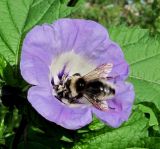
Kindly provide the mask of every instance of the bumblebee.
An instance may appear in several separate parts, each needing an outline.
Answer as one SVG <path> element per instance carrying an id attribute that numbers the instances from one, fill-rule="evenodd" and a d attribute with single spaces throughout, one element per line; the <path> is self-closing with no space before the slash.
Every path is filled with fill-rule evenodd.
<path id="1" fill-rule="evenodd" d="M 94 107 L 103 111 L 105 111 L 109 108 L 104 103 L 105 100 L 112 98 L 115 94 L 115 88 L 114 84 L 109 82 L 108 79 L 108 74 L 111 72 L 113 65 L 109 63 L 108 64 L 104 64 L 96 68 L 87 74 L 83 76 L 80 75 L 82 74 L 77 73 L 69 77 L 68 77 L 65 75 L 62 77 L 59 84 L 55 86 L 55 89 L 57 93 L 57 98 L 61 100 L 63 98 L 67 99 L 69 103 L 76 103 L 78 99 L 80 99 L 83 97 L 87 99 Z"/>

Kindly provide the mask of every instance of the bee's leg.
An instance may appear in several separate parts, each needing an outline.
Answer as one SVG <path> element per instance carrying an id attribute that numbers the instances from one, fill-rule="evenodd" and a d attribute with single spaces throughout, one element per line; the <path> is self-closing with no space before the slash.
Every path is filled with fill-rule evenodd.
<path id="1" fill-rule="evenodd" d="M 74 97 L 71 97 L 73 98 L 69 98 L 69 103 L 76 103 L 76 99 L 78 98 Z"/>
<path id="2" fill-rule="evenodd" d="M 62 101 L 62 99 L 58 96 L 54 96 L 60 101 Z"/>
<path id="3" fill-rule="evenodd" d="M 108 75 L 107 80 L 114 80 L 114 83 L 116 83 L 116 79 L 120 76 L 118 75 L 114 75 L 116 76 L 109 76 Z"/>
<path id="4" fill-rule="evenodd" d="M 56 91 L 58 91 L 58 89 L 59 85 L 53 85 L 53 89 Z"/>
<path id="5" fill-rule="evenodd" d="M 82 94 L 78 94 L 77 96 L 70 98 L 70 103 L 77 103 L 77 99 L 82 98 L 84 96 Z"/>
<path id="6" fill-rule="evenodd" d="M 103 112 L 104 111 L 108 111 L 109 109 L 108 105 L 106 101 L 100 101 L 100 106 Z"/>
<path id="7" fill-rule="evenodd" d="M 108 111 L 109 107 L 108 109 L 108 105 L 107 102 L 103 101 L 100 100 L 94 97 L 93 100 L 94 98 L 94 103 L 97 109 L 98 108 L 100 110 L 104 111 Z"/>
<path id="8" fill-rule="evenodd" d="M 83 97 L 83 95 L 84 94 L 80 93 L 74 98 L 79 99 Z"/>
<path id="9" fill-rule="evenodd" d="M 64 98 L 70 100 L 70 93 L 68 91 L 64 91 L 63 94 Z"/>
<path id="10" fill-rule="evenodd" d="M 96 104 L 97 102 L 97 104 L 101 102 L 96 96 L 93 96 L 92 99 L 93 99 Z"/>
<path id="11" fill-rule="evenodd" d="M 59 92 L 58 91 L 57 96 L 55 96 L 57 99 L 61 101 L 61 100 L 63 97 L 63 92 Z"/>
<path id="12" fill-rule="evenodd" d="M 110 76 L 109 76 L 105 78 L 107 78 L 107 80 L 110 80 L 114 78 Z"/>

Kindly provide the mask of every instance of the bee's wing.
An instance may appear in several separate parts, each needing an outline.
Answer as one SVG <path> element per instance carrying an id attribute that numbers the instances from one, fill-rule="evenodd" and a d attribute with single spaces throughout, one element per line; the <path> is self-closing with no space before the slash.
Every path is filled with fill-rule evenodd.
<path id="1" fill-rule="evenodd" d="M 108 106 L 106 102 L 104 105 L 103 101 L 100 101 L 98 102 L 93 99 L 87 95 L 86 94 L 82 96 L 84 97 L 96 108 L 102 111 L 108 111 Z"/>
<path id="2" fill-rule="evenodd" d="M 84 79 L 88 81 L 100 78 L 105 78 L 103 79 L 107 78 L 108 74 L 112 71 L 113 64 L 111 63 L 106 63 L 108 64 L 103 64 L 93 70 L 87 74 L 83 76 Z"/>

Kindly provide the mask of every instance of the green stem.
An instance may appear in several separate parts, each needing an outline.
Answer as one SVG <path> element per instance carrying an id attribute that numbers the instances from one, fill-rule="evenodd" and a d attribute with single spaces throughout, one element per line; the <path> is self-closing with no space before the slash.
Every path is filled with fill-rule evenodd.
<path id="1" fill-rule="evenodd" d="M 19 141 L 21 137 L 24 132 L 25 129 L 27 125 L 27 121 L 25 116 L 23 115 L 22 114 L 22 118 L 19 126 L 15 135 L 12 145 L 12 149 L 17 149 Z"/>

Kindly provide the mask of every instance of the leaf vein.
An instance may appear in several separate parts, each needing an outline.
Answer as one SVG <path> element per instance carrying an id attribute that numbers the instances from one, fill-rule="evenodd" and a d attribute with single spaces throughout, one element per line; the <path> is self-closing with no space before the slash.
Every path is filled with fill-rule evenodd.
<path id="1" fill-rule="evenodd" d="M 129 78 L 131 78 L 143 81 L 147 82 L 152 84 L 153 82 L 153 84 L 160 85 L 160 83 L 150 80 L 147 80 L 136 76 L 130 75 Z"/>
<path id="2" fill-rule="evenodd" d="M 55 1 L 56 0 L 53 0 L 51 4 L 47 1 L 49 4 L 49 6 L 43 14 L 38 20 L 37 18 L 37 22 L 34 24 L 39 24 L 39 23 L 43 17 L 47 14 L 48 10 L 52 7 Z"/>
<path id="3" fill-rule="evenodd" d="M 1 32 L 1 29 L 0 31 L 0 38 L 1 38 L 3 42 L 12 53 L 14 56 L 15 54 L 13 50 L 10 46 L 6 41 L 5 38 Z"/>
<path id="4" fill-rule="evenodd" d="M 34 2 L 34 0 L 33 0 L 28 9 L 28 10 L 25 21 L 24 22 L 23 26 L 21 31 L 22 31 L 23 34 L 24 32 L 25 26 L 28 20 L 29 13 L 32 5 Z"/>
<path id="5" fill-rule="evenodd" d="M 9 6 L 8 0 L 6 3 L 7 4 L 7 8 L 9 13 L 9 16 L 13 25 L 18 33 L 19 35 L 20 33 L 20 32 L 13 18 L 10 7 Z"/>
<path id="6" fill-rule="evenodd" d="M 160 55 L 160 53 L 153 55 L 149 57 L 141 59 L 141 60 L 136 61 L 132 63 L 129 64 L 132 65 L 136 64 L 140 62 L 142 62 L 146 60 L 151 59 L 155 57 Z"/>
<path id="7" fill-rule="evenodd" d="M 44 2 L 44 0 L 40 0 L 37 2 L 33 3 L 32 8 L 43 2 Z M 48 1 L 47 0 L 47 2 L 48 2 Z"/>

